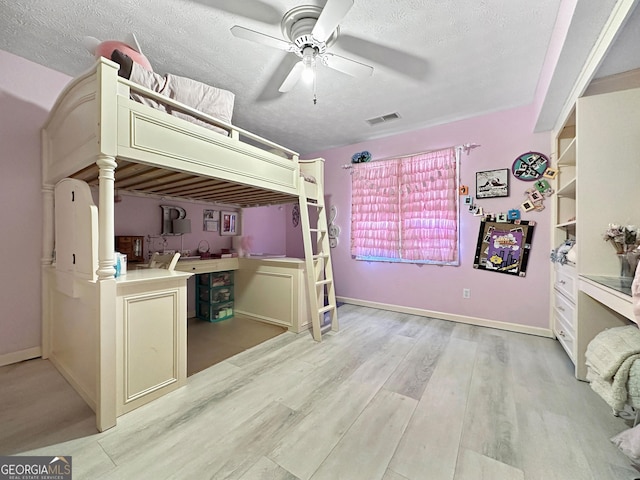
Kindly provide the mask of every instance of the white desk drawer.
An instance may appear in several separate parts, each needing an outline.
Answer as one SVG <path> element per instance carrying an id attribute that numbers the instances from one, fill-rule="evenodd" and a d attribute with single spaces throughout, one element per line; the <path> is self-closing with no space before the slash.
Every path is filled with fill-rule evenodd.
<path id="1" fill-rule="evenodd" d="M 178 261 L 175 269 L 180 271 L 198 274 L 203 273 L 209 273 L 221 271 L 237 270 L 239 265 L 238 258 L 221 258 L 219 259 L 212 259 L 194 260 Z"/>
<path id="2" fill-rule="evenodd" d="M 575 303 L 577 288 L 577 275 L 575 267 L 568 265 L 560 265 L 556 264 L 555 269 L 555 280 L 554 287 L 565 295 L 569 299 Z"/>
<path id="3" fill-rule="evenodd" d="M 567 325 L 565 319 L 559 315 L 556 315 L 554 319 L 554 332 L 557 338 L 567 353 L 571 360 L 575 363 L 574 352 L 575 334 L 574 330 L 572 326 Z"/>
<path id="4" fill-rule="evenodd" d="M 556 316 L 560 316 L 564 318 L 566 324 L 573 332 L 575 329 L 575 305 L 572 303 L 565 297 L 561 294 L 555 291 L 554 298 L 554 308 Z"/>

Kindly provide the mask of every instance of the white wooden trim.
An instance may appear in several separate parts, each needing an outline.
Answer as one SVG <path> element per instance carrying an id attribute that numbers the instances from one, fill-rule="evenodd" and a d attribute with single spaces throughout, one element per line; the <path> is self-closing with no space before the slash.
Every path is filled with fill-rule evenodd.
<path id="1" fill-rule="evenodd" d="M 492 328 L 519 333 L 528 334 L 550 338 L 555 338 L 555 336 L 550 328 L 534 327 L 506 322 L 500 322 L 495 320 L 472 317 L 404 306 L 381 303 L 343 297 L 337 297 L 337 300 L 344 303 L 397 312 L 433 318 L 484 327 Z"/>
<path id="2" fill-rule="evenodd" d="M 42 348 L 39 346 L 21 350 L 0 355 L 0 366 L 10 365 L 11 364 L 40 357 L 42 353 Z"/>
<path id="3" fill-rule="evenodd" d="M 577 100 L 585 91 L 596 72 L 626 21 L 632 13 L 639 0 L 619 0 L 606 23 L 589 55 L 580 73 L 557 118 L 553 131 L 557 131 L 566 121 L 572 112 Z"/>

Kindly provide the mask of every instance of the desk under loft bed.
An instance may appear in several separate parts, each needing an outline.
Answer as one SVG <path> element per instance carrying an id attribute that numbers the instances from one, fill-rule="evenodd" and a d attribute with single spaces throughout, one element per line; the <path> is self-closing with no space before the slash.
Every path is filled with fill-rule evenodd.
<path id="1" fill-rule="evenodd" d="M 310 307 L 315 339 L 320 340 L 321 323 L 326 314 L 331 316 L 330 329 L 338 329 L 323 196 L 324 160 L 303 160 L 293 151 L 166 98 L 117 75 L 118 65 L 101 57 L 90 71 L 70 81 L 57 100 L 42 131 L 44 220 L 42 261 L 43 353 L 96 412 L 97 428 L 102 431 L 115 425 L 118 416 L 186 384 L 186 281 L 191 273 L 151 269 L 114 278 L 114 193 L 116 189 L 179 198 L 230 204 L 243 207 L 300 202 Z M 131 100 L 132 90 L 227 131 L 227 136 Z M 307 207 L 319 210 L 318 226 L 311 227 Z M 98 206 L 94 205 L 90 187 L 97 188 Z"/>

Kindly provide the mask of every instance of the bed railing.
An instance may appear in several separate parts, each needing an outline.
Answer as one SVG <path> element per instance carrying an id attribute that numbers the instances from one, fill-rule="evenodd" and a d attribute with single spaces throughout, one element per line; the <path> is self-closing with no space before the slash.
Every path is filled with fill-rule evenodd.
<path id="1" fill-rule="evenodd" d="M 243 137 L 249 140 L 260 148 L 270 151 L 282 152 L 285 158 L 296 160 L 299 158 L 299 153 L 257 135 L 232 124 L 223 121 L 158 93 L 124 78 L 118 77 L 118 83 L 128 88 L 124 89 L 118 88 L 119 94 L 129 96 L 131 90 L 132 91 L 166 105 L 174 109 L 207 123 L 221 128 L 229 132 L 230 137 L 239 141 Z M 104 64 L 116 69 L 116 75 L 118 65 L 108 60 L 104 59 Z"/>

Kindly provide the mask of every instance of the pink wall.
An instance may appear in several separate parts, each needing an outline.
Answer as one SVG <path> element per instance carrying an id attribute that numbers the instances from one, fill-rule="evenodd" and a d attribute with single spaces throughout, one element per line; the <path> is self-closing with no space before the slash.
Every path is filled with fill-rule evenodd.
<path id="1" fill-rule="evenodd" d="M 286 215 L 291 209 L 291 205 L 282 205 L 278 206 L 260 207 L 243 209 L 242 214 L 242 235 L 249 239 L 250 247 L 250 253 L 258 253 L 285 254 L 286 246 L 286 221 L 291 217 Z"/>
<path id="2" fill-rule="evenodd" d="M 145 257 L 149 257 L 148 251 L 160 251 L 164 249 L 181 250 L 181 236 L 166 236 L 166 246 L 161 238 L 157 238 L 162 231 L 162 212 L 161 205 L 177 206 L 185 209 L 187 218 L 191 220 L 191 232 L 183 235 L 182 243 L 185 250 L 192 250 L 194 255 L 201 241 L 204 247 L 208 244 L 211 253 L 219 253 L 221 248 L 231 248 L 232 237 L 220 236 L 218 232 L 203 231 L 203 210 L 212 209 L 219 211 L 221 207 L 215 207 L 200 203 L 174 200 L 169 198 L 163 199 L 131 195 L 123 191 L 120 195 L 123 200 L 115 204 L 115 235 L 139 235 L 157 237 L 147 240 L 145 237 Z M 94 200 L 97 204 L 96 192 L 94 192 Z M 225 209 L 231 211 L 236 209 Z"/>
<path id="3" fill-rule="evenodd" d="M 500 168 L 510 168 L 517 155 L 530 151 L 538 151 L 549 155 L 550 134 L 532 134 L 535 117 L 533 105 L 395 136 L 315 153 L 306 158 L 325 157 L 326 202 L 339 208 L 336 223 L 341 229 L 338 247 L 332 250 L 336 289 L 338 296 L 365 301 L 402 306 L 543 328 L 549 328 L 549 283 L 550 219 L 549 208 L 541 212 L 523 213 L 522 220 L 537 221 L 526 278 L 474 269 L 473 262 L 480 220 L 466 211 L 461 211 L 461 265 L 457 267 L 366 262 L 352 259 L 349 252 L 350 218 L 350 174 L 341 165 L 349 163 L 353 153 L 365 150 L 372 152 L 373 159 L 414 153 L 468 143 L 477 143 L 482 146 L 461 158 L 461 181 L 475 197 L 475 172 Z M 524 191 L 533 185 L 510 177 L 510 197 L 487 199 L 477 202 L 487 211 L 501 212 L 518 207 L 525 200 Z M 289 227 L 287 239 L 287 255 L 297 255 L 301 252 L 298 231 Z M 462 299 L 463 287 L 471 290 L 471 299 Z"/>
<path id="4" fill-rule="evenodd" d="M 3 253 L 2 274 L 0 278 L 0 303 L 2 310 L 0 325 L 0 355 L 41 347 L 41 279 L 42 223 L 40 130 L 57 96 L 70 77 L 40 66 L 24 59 L 0 50 L 0 146 L 0 161 L 3 173 L 0 180 L 0 202 L 2 206 L 0 220 L 3 227 L 0 249 Z"/>

